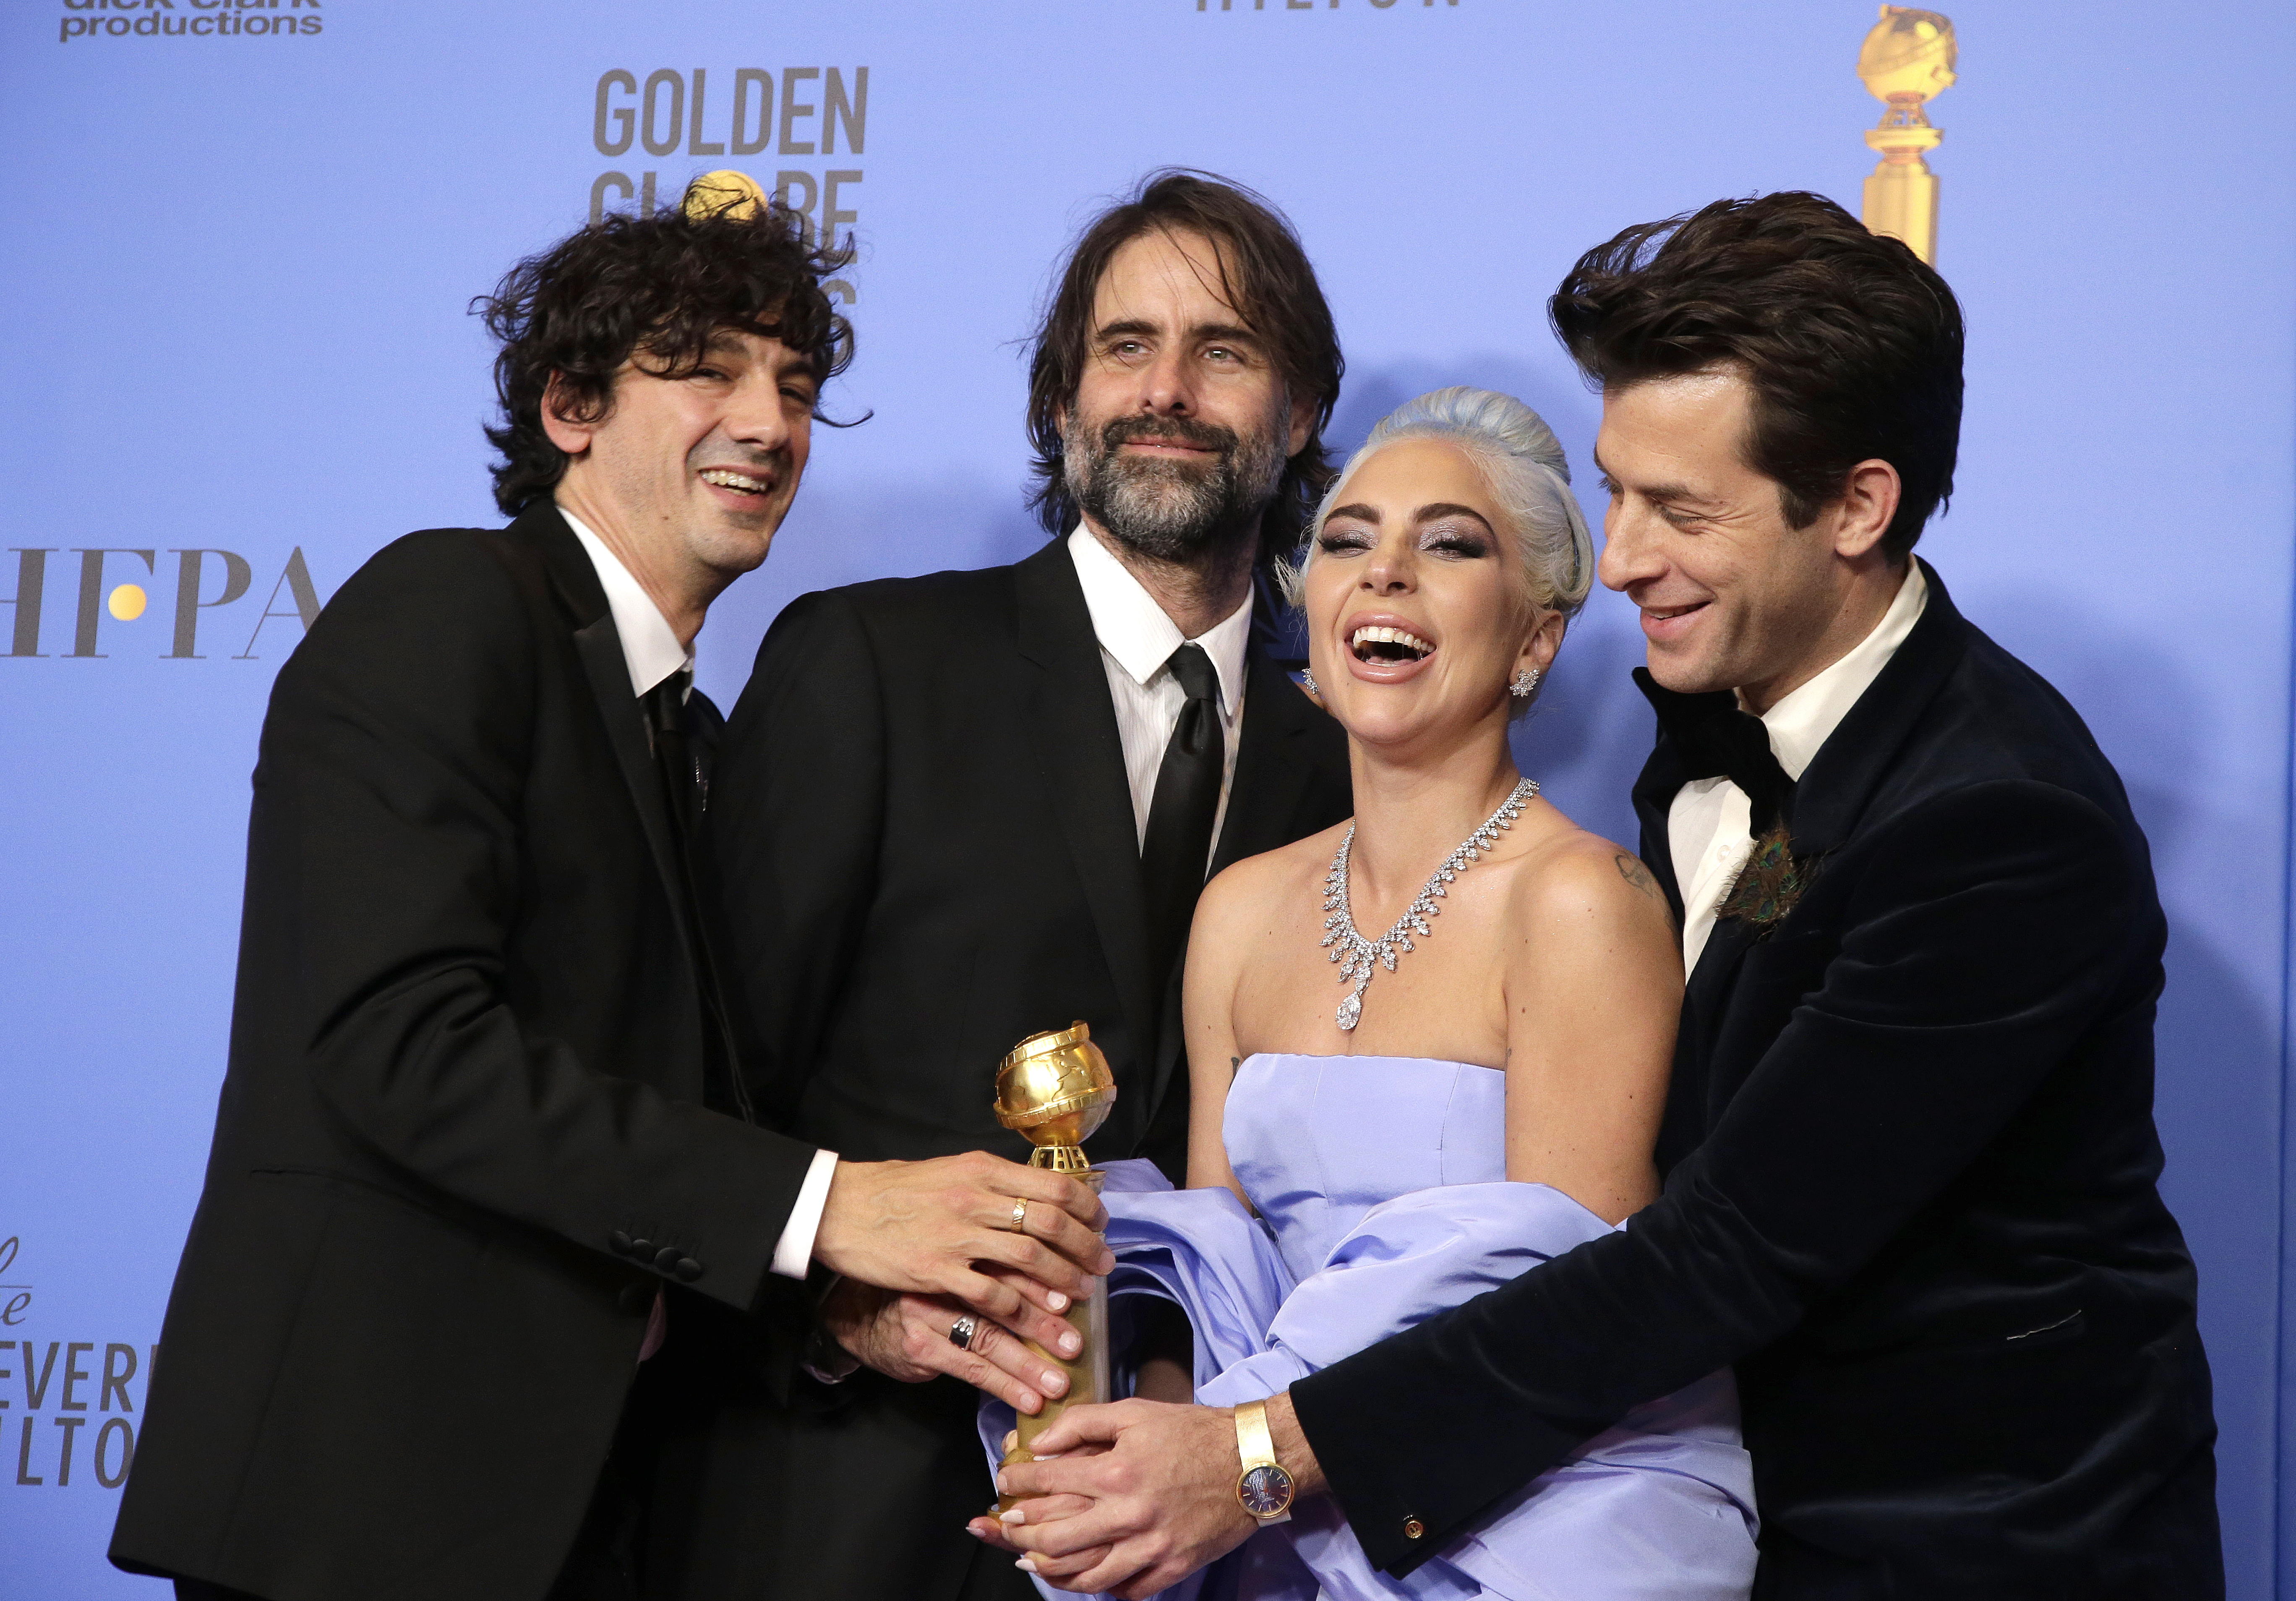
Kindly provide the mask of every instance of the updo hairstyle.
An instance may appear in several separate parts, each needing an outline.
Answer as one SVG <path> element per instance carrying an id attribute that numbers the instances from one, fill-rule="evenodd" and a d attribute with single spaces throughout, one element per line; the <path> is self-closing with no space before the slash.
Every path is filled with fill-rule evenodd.
<path id="1" fill-rule="evenodd" d="M 1323 525 L 1357 470 L 1388 445 L 1413 439 L 1439 440 L 1458 448 L 1475 463 L 1509 525 L 1524 575 L 1526 597 L 1538 609 L 1574 616 L 1588 595 L 1595 564 L 1591 537 L 1581 508 L 1570 489 L 1568 461 L 1552 430 L 1535 411 L 1513 397 L 1481 389 L 1453 385 L 1410 399 L 1376 424 L 1327 489 L 1315 513 L 1300 567 L 1287 571 L 1285 590 L 1293 605 L 1302 604 L 1304 569 L 1316 559 Z"/>
<path id="2" fill-rule="evenodd" d="M 1570 464 L 1546 420 L 1512 396 L 1460 383 L 1409 399 L 1383 416 L 1325 491 L 1311 524 L 1300 567 L 1285 567 L 1283 588 L 1295 607 L 1305 600 L 1302 576 L 1316 555 L 1324 522 L 1358 467 L 1385 447 L 1409 439 L 1436 439 L 1461 450 L 1477 466 L 1507 521 L 1524 574 L 1524 597 L 1539 609 L 1575 616 L 1594 580 L 1594 538 L 1587 531 L 1587 518 L 1570 489 Z"/>

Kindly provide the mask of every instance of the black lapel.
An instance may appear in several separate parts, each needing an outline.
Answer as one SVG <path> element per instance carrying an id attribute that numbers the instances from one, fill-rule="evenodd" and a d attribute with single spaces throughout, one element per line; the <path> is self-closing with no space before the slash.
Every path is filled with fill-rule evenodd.
<path id="1" fill-rule="evenodd" d="M 1792 830 L 1796 854 L 1815 857 L 1839 847 L 1849 835 L 1915 723 L 1965 655 L 1969 630 L 1933 568 L 1921 562 L 1928 587 L 1923 615 L 1883 669 L 1821 746 L 1796 786 Z"/>
<path id="2" fill-rule="evenodd" d="M 1718 1022 L 1742 957 L 1755 941 L 1757 929 L 1742 918 L 1717 918 L 1697 963 L 1686 978 L 1685 995 L 1685 1025 L 1695 1023 L 1699 1038 L 1710 1040 Z"/>
<path id="3" fill-rule="evenodd" d="M 1144 894 L 1139 866 L 1139 842 L 1120 740 L 1090 614 L 1064 541 L 1055 540 L 1014 567 L 1020 654 L 1037 669 L 1030 710 L 1041 776 L 1078 874 L 1128 1022 L 1142 1046 L 1144 1067 L 1153 1058 L 1160 1014 L 1148 964 Z"/>
<path id="4" fill-rule="evenodd" d="M 671 907 L 690 970 L 699 973 L 686 915 L 687 898 L 676 852 L 676 838 L 642 710 L 632 686 L 627 662 L 603 587 L 586 552 L 553 505 L 530 506 L 512 525 L 512 532 L 537 541 L 554 584 L 576 625 L 572 636 Z"/>
<path id="5" fill-rule="evenodd" d="M 1967 628 L 1933 569 L 1922 562 L 1928 588 L 1922 617 L 1882 671 L 1822 745 L 1794 789 L 1792 838 L 1795 853 L 1804 858 L 1819 858 L 1845 842 L 1918 718 L 1960 661 L 1965 649 Z M 1709 1041 L 1718 1024 L 1740 963 L 1759 932 L 1741 918 L 1718 919 L 1685 986 L 1685 1029 L 1693 1026 Z M 1635 792 L 1648 842 L 1652 836 L 1664 848 L 1666 808 L 1681 781 L 1670 743 L 1663 737 Z M 1654 780 L 1670 776 L 1675 781 L 1658 800 Z M 1671 863 L 1661 882 L 1671 883 Z"/>
<path id="6" fill-rule="evenodd" d="M 1293 820 L 1314 775 L 1311 760 L 1312 736 L 1320 724 L 1337 729 L 1282 669 L 1256 650 L 1247 656 L 1240 744 L 1226 814 L 1211 862 L 1211 876 L 1236 861 L 1281 847 L 1296 837 Z"/>

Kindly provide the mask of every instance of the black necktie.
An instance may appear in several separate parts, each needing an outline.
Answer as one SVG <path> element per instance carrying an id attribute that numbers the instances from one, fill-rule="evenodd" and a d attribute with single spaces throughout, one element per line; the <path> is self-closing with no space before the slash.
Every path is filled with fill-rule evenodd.
<path id="1" fill-rule="evenodd" d="M 643 702 L 676 836 L 675 851 L 685 905 L 680 910 L 693 941 L 697 965 L 695 976 L 703 1014 L 703 1089 L 705 1104 L 750 1119 L 754 1118 L 746 1088 L 735 1071 L 709 937 L 711 923 L 700 900 L 693 863 L 695 836 L 707 805 L 710 743 L 689 694 L 691 670 L 679 670 L 646 694 Z"/>
<path id="2" fill-rule="evenodd" d="M 1217 674 L 1202 647 L 1189 642 L 1175 651 L 1166 664 L 1187 695 L 1159 768 L 1142 854 L 1142 869 L 1146 895 L 1152 956 L 1160 985 L 1182 951 L 1195 903 L 1205 880 L 1226 759 Z"/>
<path id="3" fill-rule="evenodd" d="M 707 776 L 699 743 L 692 739 L 687 694 L 692 679 L 691 670 L 681 669 L 665 679 L 646 695 L 645 703 L 654 751 L 662 774 L 672 817 L 681 835 L 689 840 L 706 800 Z"/>
<path id="4" fill-rule="evenodd" d="M 1683 759 L 1685 779 L 1725 776 L 1746 794 L 1750 802 L 1750 836 L 1759 840 L 1776 827 L 1791 830 L 1795 782 L 1784 773 L 1770 745 L 1767 728 L 1760 718 L 1740 710 L 1734 691 L 1689 694 L 1669 691 L 1658 685 L 1645 668 L 1636 668 L 1633 676 Z"/>

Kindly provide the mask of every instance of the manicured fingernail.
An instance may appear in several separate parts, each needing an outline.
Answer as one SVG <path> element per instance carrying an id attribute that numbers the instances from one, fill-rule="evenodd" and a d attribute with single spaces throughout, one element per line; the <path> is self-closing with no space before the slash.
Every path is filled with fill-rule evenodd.
<path id="1" fill-rule="evenodd" d="M 1080 1350 L 1082 1342 L 1081 1336 L 1073 1331 L 1070 1331 L 1062 1337 L 1060 1346 L 1063 1354 L 1073 1356 Z"/>
<path id="2" fill-rule="evenodd" d="M 1002 1443 L 1003 1449 L 1008 1451 L 1015 1448 L 1018 1442 L 1017 1430 L 1008 1431 Z"/>
<path id="3" fill-rule="evenodd" d="M 1008 1525 L 1018 1525 L 1025 1523 L 1025 1511 L 1023 1507 L 1016 1507 L 1000 1515 L 1001 1522 Z"/>
<path id="4" fill-rule="evenodd" d="M 1065 1386 L 1064 1377 L 1054 1370 L 1046 1369 L 1042 1376 L 1042 1382 L 1049 1392 L 1057 1393 Z"/>
<path id="5" fill-rule="evenodd" d="M 1069 1297 L 1064 1293 L 1055 1291 L 1048 1294 L 1048 1305 L 1051 1310 L 1057 1312 L 1064 1310 L 1070 1303 Z"/>
<path id="6" fill-rule="evenodd" d="M 990 1537 L 983 1531 L 971 1523 L 966 1525 L 966 1531 L 976 1539 L 985 1541 Z"/>
<path id="7" fill-rule="evenodd" d="M 1016 1568 L 1022 1572 L 1033 1574 L 1037 1571 L 1030 1559 L 1024 1557 L 1015 1562 Z"/>

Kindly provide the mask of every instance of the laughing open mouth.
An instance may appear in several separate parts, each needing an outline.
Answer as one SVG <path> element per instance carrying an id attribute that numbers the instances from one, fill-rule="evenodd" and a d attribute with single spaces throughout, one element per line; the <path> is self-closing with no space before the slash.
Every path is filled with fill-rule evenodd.
<path id="1" fill-rule="evenodd" d="M 1423 660 L 1435 652 L 1434 645 L 1406 629 L 1382 626 L 1365 626 L 1356 629 L 1350 638 L 1350 648 L 1357 659 L 1364 661 L 1405 662 Z"/>

